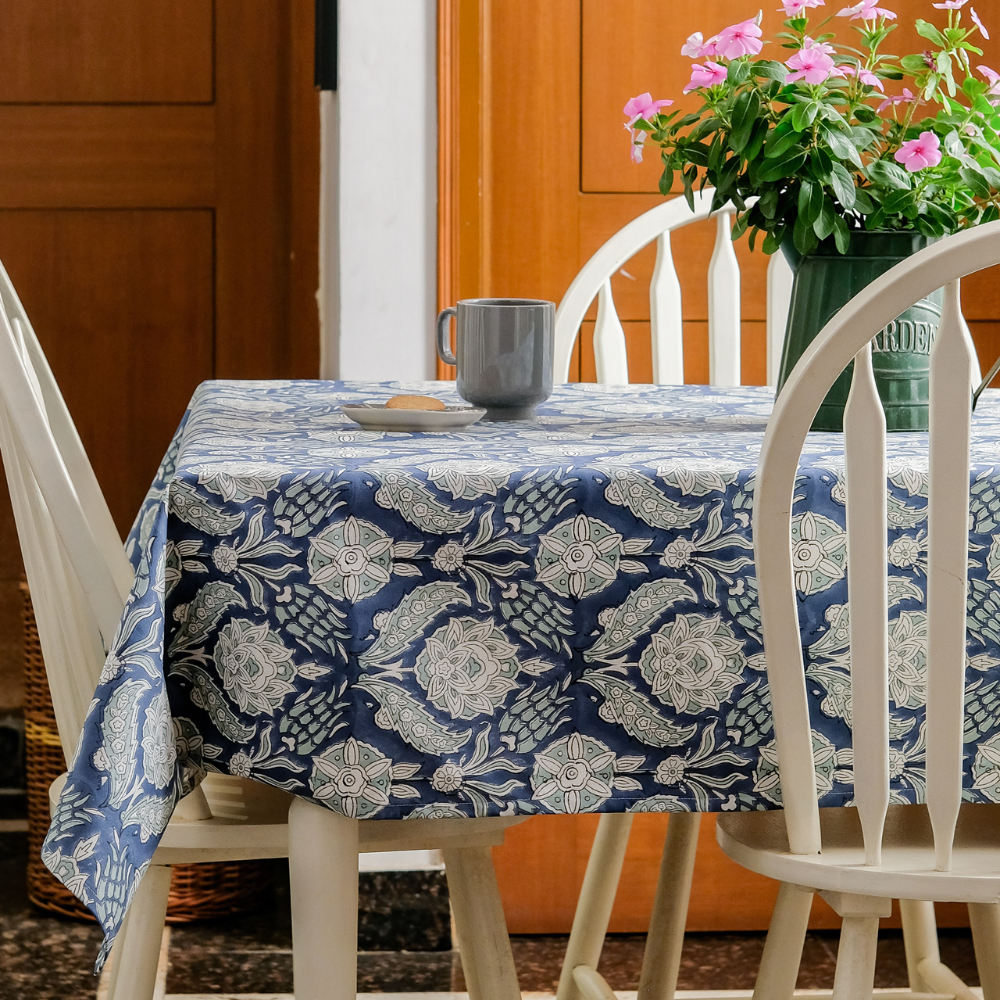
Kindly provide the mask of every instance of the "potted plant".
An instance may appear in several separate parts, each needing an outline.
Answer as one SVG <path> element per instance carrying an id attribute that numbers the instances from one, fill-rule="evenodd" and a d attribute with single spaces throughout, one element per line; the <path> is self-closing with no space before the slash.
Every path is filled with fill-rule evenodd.
<path id="1" fill-rule="evenodd" d="M 975 42 L 990 35 L 968 0 L 947 0 L 931 5 L 946 14 L 945 26 L 917 19 L 916 29 L 929 45 L 924 52 L 899 58 L 884 51 L 897 15 L 869 0 L 836 11 L 824 9 L 824 0 L 783 0 L 784 28 L 766 51 L 758 16 L 729 26 L 707 40 L 698 32 L 689 38 L 680 52 L 693 60 L 690 81 L 683 92 L 699 94 L 704 104 L 689 115 L 668 110 L 672 102 L 641 94 L 624 107 L 634 161 L 639 161 L 647 138 L 661 147 L 663 167 L 659 191 L 668 194 L 678 176 L 690 203 L 695 185 L 715 187 L 713 209 L 731 201 L 737 210 L 733 240 L 747 236 L 751 250 L 759 243 L 765 253 L 785 252 L 795 274 L 778 389 L 811 339 L 853 295 L 900 260 L 947 233 L 1000 218 L 1000 74 L 972 57 L 983 57 Z M 889 430 L 927 429 L 927 355 L 940 316 L 939 293 L 915 305 L 875 338 L 874 364 Z M 850 369 L 834 385 L 813 426 L 815 430 L 839 430 L 850 381 Z M 856 45 L 844 44 L 828 27 L 847 23 L 857 32 Z M 889 80 L 898 93 L 885 93 Z"/>

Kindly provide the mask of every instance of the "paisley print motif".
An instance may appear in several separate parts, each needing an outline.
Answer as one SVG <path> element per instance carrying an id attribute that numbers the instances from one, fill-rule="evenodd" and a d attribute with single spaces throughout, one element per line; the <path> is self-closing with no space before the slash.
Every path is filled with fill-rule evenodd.
<path id="1" fill-rule="evenodd" d="M 340 405 L 417 391 L 458 403 L 454 383 L 207 382 L 198 388 L 126 543 L 137 578 L 111 646 L 43 853 L 47 865 L 94 911 L 106 932 L 103 960 L 178 799 L 213 769 L 263 781 L 362 820 L 600 811 L 664 812 L 775 808 L 781 805 L 753 559 L 752 520 L 755 470 L 773 391 L 760 387 L 558 385 L 535 422 L 479 424 L 450 435 L 364 432 L 341 414 Z M 825 806 L 853 800 L 842 439 L 837 435 L 809 434 L 796 483 L 792 544 L 818 785 Z M 892 801 L 918 801 L 925 795 L 926 598 L 926 438 L 896 433 L 889 440 L 890 756 Z M 985 392 L 973 420 L 965 798 L 1000 802 L 1000 465 L 1000 392 Z"/>

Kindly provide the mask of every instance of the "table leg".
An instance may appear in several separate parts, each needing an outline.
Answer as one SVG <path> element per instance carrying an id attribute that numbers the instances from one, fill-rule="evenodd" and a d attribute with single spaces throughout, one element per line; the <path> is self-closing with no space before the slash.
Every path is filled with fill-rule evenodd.
<path id="1" fill-rule="evenodd" d="M 294 991 L 296 1000 L 356 1000 L 357 976 L 358 853 L 359 841 L 358 821 L 297 797 L 289 808 L 289 858 L 292 916 Z"/>

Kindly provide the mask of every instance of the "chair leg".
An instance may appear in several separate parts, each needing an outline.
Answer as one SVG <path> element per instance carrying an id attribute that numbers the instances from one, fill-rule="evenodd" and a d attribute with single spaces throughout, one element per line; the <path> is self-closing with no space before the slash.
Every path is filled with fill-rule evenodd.
<path id="1" fill-rule="evenodd" d="M 596 970 L 600 957 L 620 876 L 633 816 L 625 813 L 606 813 L 601 815 L 576 909 L 555 1000 L 583 1000 L 573 976 L 573 969 L 582 964 Z"/>
<path id="2" fill-rule="evenodd" d="M 832 1000 L 856 1000 L 872 996 L 874 981 L 879 921 L 879 916 L 844 916 L 841 931 L 833 991 Z"/>
<path id="3" fill-rule="evenodd" d="M 127 940 L 116 946 L 111 957 L 113 962 L 108 994 L 109 1000 L 153 1000 L 171 878 L 171 868 L 160 865 L 151 865 L 142 880 L 131 903 L 123 932 L 127 932 Z"/>
<path id="4" fill-rule="evenodd" d="M 940 957 L 934 905 L 931 901 L 900 899 L 899 903 L 910 990 L 917 992 L 934 992 L 919 971 L 920 964 L 926 960 L 936 963 L 940 962 Z"/>
<path id="5" fill-rule="evenodd" d="M 968 907 L 977 963 L 984 1000 L 1000 1000 L 1000 904 L 969 903 Z"/>
<path id="6" fill-rule="evenodd" d="M 754 989 L 754 1000 L 790 1000 L 794 993 L 813 899 L 811 891 L 789 883 L 782 883 L 776 900 Z"/>
<path id="7" fill-rule="evenodd" d="M 359 835 L 358 822 L 301 798 L 295 798 L 289 809 L 289 860 L 292 916 L 294 993 L 297 1000 L 356 1000 L 357 966 L 358 856 Z"/>
<path id="8" fill-rule="evenodd" d="M 681 957 L 701 817 L 699 813 L 675 813 L 670 815 L 644 954 L 638 989 L 638 1000 L 673 1000 Z"/>
<path id="9" fill-rule="evenodd" d="M 461 954 L 470 1000 L 520 1000 L 520 991 L 492 860 L 490 847 L 448 848 L 443 852 L 450 896 L 460 941 Z"/>

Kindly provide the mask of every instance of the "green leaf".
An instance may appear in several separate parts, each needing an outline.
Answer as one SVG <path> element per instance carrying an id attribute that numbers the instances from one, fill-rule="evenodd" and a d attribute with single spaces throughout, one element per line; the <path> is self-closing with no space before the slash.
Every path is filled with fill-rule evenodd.
<path id="1" fill-rule="evenodd" d="M 729 64 L 727 74 L 727 81 L 736 86 L 744 84 L 749 80 L 751 71 L 751 65 L 747 59 L 743 58 L 731 61 Z"/>
<path id="2" fill-rule="evenodd" d="M 814 232 L 820 240 L 826 239 L 834 230 L 837 216 L 834 205 L 830 199 L 825 197 L 820 215 L 813 225 Z"/>
<path id="3" fill-rule="evenodd" d="M 806 152 L 799 148 L 793 148 L 782 155 L 771 159 L 766 159 L 759 172 L 760 181 L 767 183 L 779 180 L 794 174 L 802 167 L 806 160 Z"/>
<path id="4" fill-rule="evenodd" d="M 749 161 L 756 160 L 760 155 L 769 130 L 769 124 L 765 118 L 758 118 L 755 124 L 751 137 L 742 154 L 745 160 Z"/>
<path id="5" fill-rule="evenodd" d="M 731 113 L 731 133 L 729 139 L 730 147 L 737 152 L 742 152 L 749 141 L 752 132 L 756 124 L 761 104 L 759 94 L 754 90 L 748 90 L 739 95 L 734 103 Z"/>
<path id="6" fill-rule="evenodd" d="M 816 119 L 822 105 L 819 101 L 812 100 L 806 103 L 796 105 L 792 112 L 792 125 L 796 132 L 801 132 L 810 127 Z"/>
<path id="7" fill-rule="evenodd" d="M 845 134 L 824 124 L 820 130 L 820 134 L 829 147 L 833 155 L 839 159 L 849 160 L 860 168 L 862 163 L 859 153 L 852 140 L 853 137 Z"/>
<path id="8" fill-rule="evenodd" d="M 800 186 L 798 197 L 798 208 L 799 216 L 805 225 L 811 227 L 819 216 L 823 206 L 823 190 L 819 184 L 808 179 L 804 179 Z"/>
<path id="9" fill-rule="evenodd" d="M 835 227 L 833 234 L 838 251 L 842 254 L 846 254 L 850 246 L 850 230 L 844 218 L 838 215 L 834 220 Z"/>
<path id="10" fill-rule="evenodd" d="M 859 212 L 866 215 L 870 213 L 874 210 L 875 204 L 868 191 L 856 188 L 854 209 Z"/>
<path id="11" fill-rule="evenodd" d="M 799 134 L 792 128 L 790 120 L 786 119 L 770 132 L 765 143 L 765 157 L 770 158 L 779 157 L 799 141 Z"/>
<path id="12" fill-rule="evenodd" d="M 671 193 L 673 187 L 674 173 L 673 169 L 665 168 L 662 173 L 659 179 L 659 192 L 665 196 Z"/>
<path id="13" fill-rule="evenodd" d="M 947 48 L 948 44 L 938 28 L 932 24 L 922 19 L 917 19 L 916 24 L 916 29 L 919 35 L 931 41 L 940 48 Z"/>
<path id="14" fill-rule="evenodd" d="M 927 72 L 929 68 L 923 55 L 917 54 L 904 56 L 900 62 L 903 70 L 912 75 L 919 75 Z"/>
<path id="15" fill-rule="evenodd" d="M 823 183 L 830 183 L 833 164 L 833 160 L 823 147 L 814 147 L 811 151 L 810 156 L 812 173 L 815 178 Z"/>
<path id="16" fill-rule="evenodd" d="M 796 219 L 793 230 L 793 238 L 794 244 L 799 253 L 803 255 L 808 254 L 819 243 L 812 227 L 806 223 L 801 216 Z"/>
<path id="17" fill-rule="evenodd" d="M 706 138 L 711 134 L 721 128 L 723 124 L 719 117 L 711 116 L 701 121 L 691 132 L 688 137 L 688 139 L 696 142 Z"/>
<path id="18" fill-rule="evenodd" d="M 788 69 L 783 63 L 770 60 L 763 60 L 753 64 L 753 74 L 759 77 L 770 79 L 783 83 L 787 75 Z"/>
<path id="19" fill-rule="evenodd" d="M 775 218 L 779 196 L 779 190 L 775 187 L 768 187 L 760 197 L 757 206 L 764 218 L 771 221 Z"/>
<path id="20" fill-rule="evenodd" d="M 877 115 L 874 110 L 866 106 L 860 106 L 855 111 L 855 116 L 857 120 L 863 123 L 870 123 L 879 120 Z"/>
<path id="21" fill-rule="evenodd" d="M 967 167 L 960 170 L 959 172 L 962 179 L 970 189 L 975 196 L 985 199 L 989 199 L 992 195 L 992 191 L 984 176 L 976 170 Z"/>
<path id="22" fill-rule="evenodd" d="M 774 233 L 768 232 L 765 237 L 762 247 L 763 252 L 767 255 L 771 255 L 780 250 L 780 240 L 776 237 Z"/>
<path id="23" fill-rule="evenodd" d="M 911 191 L 907 190 L 893 190 L 884 200 L 882 204 L 882 210 L 888 215 L 902 214 L 908 218 L 915 218 L 918 213 L 916 202 Z"/>
<path id="24" fill-rule="evenodd" d="M 856 190 L 853 177 L 841 163 L 834 162 L 831 173 L 831 185 L 838 200 L 843 207 L 847 209 L 853 208 L 856 200 Z"/>
<path id="25" fill-rule="evenodd" d="M 910 189 L 911 181 L 906 171 L 898 165 L 887 160 L 873 160 L 867 167 L 868 178 L 875 184 L 892 189 Z"/>

